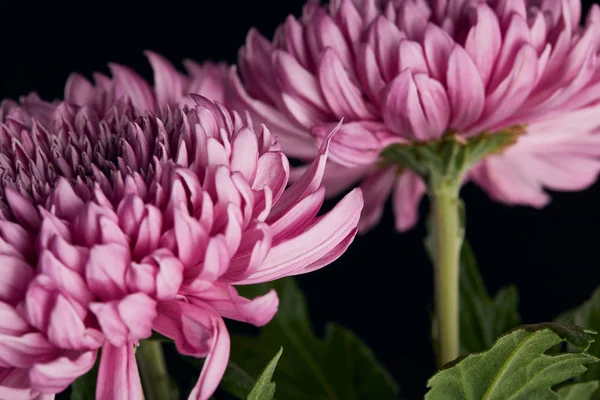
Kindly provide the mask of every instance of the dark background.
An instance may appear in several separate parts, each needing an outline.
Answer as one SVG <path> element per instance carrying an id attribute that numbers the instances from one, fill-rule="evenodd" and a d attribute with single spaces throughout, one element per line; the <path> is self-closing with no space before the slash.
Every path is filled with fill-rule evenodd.
<path id="1" fill-rule="evenodd" d="M 64 82 L 72 70 L 89 76 L 94 71 L 108 72 L 107 62 L 116 62 L 130 66 L 150 80 L 151 70 L 142 53 L 146 49 L 157 51 L 178 65 L 181 59 L 236 61 L 238 47 L 244 43 L 246 31 L 253 26 L 269 37 L 289 13 L 299 14 L 303 2 L 298 0 L 196 1 L 126 2 L 34 2 L 0 0 L 0 98 L 14 98 L 35 90 L 45 99 L 61 98 Z M 432 272 L 422 246 L 425 230 L 422 222 L 408 234 L 394 233 L 392 212 L 388 208 L 379 226 L 367 235 L 358 238 L 342 258 L 323 270 L 300 278 L 317 331 L 322 333 L 324 321 L 336 321 L 353 330 L 364 339 L 400 383 L 406 395 L 416 396 L 422 394 L 425 381 L 435 369 L 430 347 L 429 313 L 432 295 Z M 550 320 L 560 312 L 587 299 L 599 281 L 600 183 L 582 193 L 553 193 L 553 203 L 541 211 L 523 207 L 510 207 L 492 202 L 482 191 L 471 185 L 464 187 L 463 194 L 467 207 L 467 235 L 477 255 L 484 280 L 492 293 L 504 285 L 514 283 L 519 287 L 524 322 L 531 323 Z M 423 216 L 428 206 L 423 203 L 421 208 Z"/>

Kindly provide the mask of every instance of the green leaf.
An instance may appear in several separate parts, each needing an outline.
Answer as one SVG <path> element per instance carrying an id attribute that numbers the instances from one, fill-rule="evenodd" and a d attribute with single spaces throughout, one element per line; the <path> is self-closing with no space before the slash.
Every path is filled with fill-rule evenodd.
<path id="1" fill-rule="evenodd" d="M 259 337 L 241 336 L 233 336 L 231 357 L 242 368 L 252 374 L 257 374 L 266 362 L 265 355 L 272 354 L 282 345 L 286 350 L 286 356 L 280 360 L 277 371 L 277 389 L 278 397 L 288 400 L 324 399 L 331 400 L 351 400 L 372 399 L 385 400 L 398 398 L 398 388 L 389 374 L 381 367 L 368 347 L 351 332 L 336 324 L 329 324 L 326 328 L 326 334 L 324 339 L 317 337 L 311 327 L 303 295 L 291 277 L 268 284 L 237 288 L 246 296 L 264 293 L 272 287 L 276 290 L 280 298 L 279 310 L 273 321 L 262 329 Z"/>
<path id="2" fill-rule="evenodd" d="M 599 381 L 591 381 L 587 382 L 572 384 L 562 388 L 557 391 L 558 397 L 561 400 L 591 400 L 594 392 L 598 387 Z"/>
<path id="3" fill-rule="evenodd" d="M 494 298 L 490 297 L 479 273 L 474 255 L 469 243 L 465 240 L 462 247 L 461 254 L 460 297 L 460 336 L 461 354 L 465 354 L 482 351 L 488 348 L 505 332 L 519 325 L 521 321 L 518 311 L 518 293 L 515 286 L 510 286 L 500 289 Z"/>
<path id="4" fill-rule="evenodd" d="M 590 299 L 577 308 L 566 312 L 557 318 L 559 322 L 574 324 L 598 331 L 600 331 L 600 286 L 594 292 Z M 594 380 L 600 380 L 600 364 L 593 364 L 582 377 L 583 381 Z M 597 357 L 600 357 L 600 341 L 596 341 L 590 346 L 589 353 Z"/>
<path id="5" fill-rule="evenodd" d="M 93 400 L 96 398 L 95 395 L 98 372 L 100 356 L 100 350 L 97 355 L 96 362 L 90 371 L 76 379 L 71 385 L 71 391 L 70 400 Z"/>
<path id="6" fill-rule="evenodd" d="M 425 400 L 449 399 L 496 400 L 559 399 L 558 394 L 551 389 L 555 386 L 583 374 L 586 370 L 585 365 L 599 361 L 593 356 L 582 352 L 553 355 L 545 354 L 546 350 L 565 341 L 584 351 L 593 343 L 592 331 L 572 325 L 548 324 L 525 325 L 511 331 L 497 340 L 491 348 L 485 352 L 468 355 L 448 364 L 428 381 L 427 386 L 431 390 L 425 395 Z"/>
<path id="7" fill-rule="evenodd" d="M 271 382 L 273 374 L 283 351 L 283 348 L 280 349 L 273 359 L 266 366 L 261 374 L 258 378 L 254 387 L 251 391 L 246 400 L 272 400 L 274 397 L 276 386 L 275 382 Z"/>

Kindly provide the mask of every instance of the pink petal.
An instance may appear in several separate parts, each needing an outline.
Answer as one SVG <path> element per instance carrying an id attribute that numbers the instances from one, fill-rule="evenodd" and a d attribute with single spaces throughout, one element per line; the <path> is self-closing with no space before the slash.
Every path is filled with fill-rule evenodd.
<path id="1" fill-rule="evenodd" d="M 23 298 L 28 285 L 33 278 L 34 274 L 34 269 L 27 263 L 23 259 L 11 256 L 0 255 L 0 269 L 1 273 L 0 278 L 0 300 L 15 304 Z"/>
<path id="2" fill-rule="evenodd" d="M 114 244 L 98 245 L 91 248 L 90 255 L 86 268 L 86 278 L 89 288 L 100 298 L 104 300 L 110 300 L 122 297 L 126 292 L 125 277 L 125 273 L 131 261 L 128 249 L 122 246 Z"/>
<path id="3" fill-rule="evenodd" d="M 315 159 L 304 173 L 293 185 L 283 192 L 283 194 L 279 200 L 274 206 L 269 218 L 273 220 L 289 210 L 292 206 L 303 198 L 317 190 L 321 183 L 325 168 L 328 153 L 329 145 L 333 137 L 341 125 L 341 122 L 328 136 L 323 142 Z"/>
<path id="4" fill-rule="evenodd" d="M 489 80 L 502 44 L 502 38 L 498 18 L 486 3 L 479 3 L 476 9 L 476 22 L 469 32 L 465 44 L 465 49 L 469 56 L 473 61 L 478 70 L 484 87 L 485 87 Z M 463 75 L 467 76 L 466 71 Z M 542 16 L 541 12 L 538 16 Z"/>
<path id="5" fill-rule="evenodd" d="M 15 336 L 11 334 L 0 334 L 0 368 L 12 367 L 27 368 L 36 363 L 41 363 L 46 362 L 55 358 L 58 350 L 55 346 L 51 345 L 41 333 L 36 332 L 34 333 L 26 333 L 19 336 Z"/>
<path id="6" fill-rule="evenodd" d="M 327 48 L 321 57 L 318 70 L 318 77 L 321 89 L 329 107 L 335 115 L 342 115 L 347 116 L 352 119 L 373 119 L 374 116 L 367 106 L 363 98 L 361 90 L 351 80 L 340 58 L 333 49 Z"/>
<path id="7" fill-rule="evenodd" d="M 208 354 L 205 360 L 200 377 L 189 395 L 188 399 L 201 400 L 208 400 L 212 395 L 218 386 L 222 378 L 228 363 L 230 348 L 230 338 L 226 327 L 221 318 L 215 317 L 212 320 L 212 343 Z"/>
<path id="8" fill-rule="evenodd" d="M 283 92 L 293 96 L 297 96 L 313 106 L 318 110 L 326 111 L 328 108 L 322 96 L 319 87 L 319 83 L 316 78 L 299 64 L 295 59 L 285 52 L 280 51 L 276 51 L 273 56 L 274 67 L 276 76 Z"/>
<path id="9" fill-rule="evenodd" d="M 289 162 L 286 156 L 280 152 L 267 152 L 260 157 L 257 162 L 257 170 L 255 178 L 252 185 L 252 189 L 257 190 L 267 186 L 270 188 L 273 194 L 273 201 L 274 203 L 278 201 L 287 184 L 289 175 Z"/>
<path id="10" fill-rule="evenodd" d="M 148 110 L 154 113 L 156 109 L 154 96 L 151 88 L 145 80 L 132 70 L 130 68 L 116 64 L 108 64 L 114 77 L 115 87 L 115 95 L 117 99 L 126 96 L 130 98 L 134 107 L 140 111 Z"/>
<path id="11" fill-rule="evenodd" d="M 356 68 L 357 68 L 357 74 L 362 86 L 370 100 L 375 104 L 379 104 L 379 97 L 380 93 L 385 86 L 385 83 L 382 76 L 376 59 L 374 50 L 370 44 L 363 44 L 359 49 Z"/>
<path id="12" fill-rule="evenodd" d="M 307 228 L 311 224 L 321 208 L 324 200 L 325 188 L 319 188 L 318 190 L 298 202 L 285 213 L 269 223 L 270 231 L 273 236 L 273 242 L 275 243 L 286 240 Z"/>
<path id="13" fill-rule="evenodd" d="M 276 292 L 272 290 L 267 293 L 252 300 L 247 299 L 239 295 L 233 286 L 224 284 L 215 284 L 208 290 L 198 294 L 197 298 L 209 305 L 219 314 L 223 317 L 249 323 L 259 327 L 268 323 L 273 317 L 277 311 L 279 302 Z M 190 303 L 195 304 L 195 298 L 191 296 Z"/>
<path id="14" fill-rule="evenodd" d="M 483 113 L 480 120 L 476 125 L 467 129 L 472 132 L 478 132 L 483 129 L 489 130 L 493 130 L 502 125 L 503 120 L 515 112 L 523 103 L 527 98 L 533 88 L 537 72 L 537 56 L 532 46 L 523 46 L 519 52 L 516 58 L 509 75 L 487 97 Z"/>
<path id="15" fill-rule="evenodd" d="M 139 400 L 143 398 L 143 393 L 134 352 L 133 344 L 130 343 L 123 346 L 116 347 L 108 343 L 103 346 L 99 369 L 96 391 L 96 400 L 112 400 L 116 399 L 129 400 Z"/>
<path id="16" fill-rule="evenodd" d="M 393 196 L 393 201 L 392 203 L 394 211 L 396 225 L 396 229 L 400 232 L 404 232 L 412 228 L 418 221 L 419 204 L 426 191 L 426 187 L 421 178 L 411 171 L 405 171 L 398 177 Z"/>
<path id="17" fill-rule="evenodd" d="M 94 365 L 96 358 L 96 351 L 82 352 L 84 353 L 73 352 L 49 362 L 36 364 L 31 367 L 29 374 L 32 388 L 41 392 L 50 393 L 58 393 L 64 390 L 76 379 L 80 376 L 88 372 Z"/>
<path id="18" fill-rule="evenodd" d="M 257 271 L 237 284 L 250 284 L 268 281 L 289 275 L 301 269 L 309 266 L 321 258 L 327 258 L 329 253 L 339 251 L 336 246 L 355 234 L 360 214 L 363 204 L 361 189 L 355 189 L 346 196 L 328 213 L 321 217 L 309 228 L 293 238 L 273 246 L 266 259 Z"/>
<path id="19" fill-rule="evenodd" d="M 447 127 L 450 109 L 445 91 L 441 84 L 423 74 L 412 75 L 411 71 L 407 69 L 394 79 L 386 90 L 383 113 L 384 122 L 397 134 L 420 140 L 429 140 L 439 138 Z"/>
<path id="20" fill-rule="evenodd" d="M 60 261 L 49 251 L 45 250 L 39 255 L 38 266 L 39 271 L 50 277 L 58 288 L 64 293 L 83 304 L 88 304 L 94 297 L 88 288 L 87 284 L 78 271 L 69 268 Z"/>
<path id="21" fill-rule="evenodd" d="M 4 193 L 7 202 L 13 215 L 18 223 L 28 230 L 34 231 L 38 231 L 41 221 L 38 212 L 30 201 L 14 189 L 7 187 Z"/>
<path id="22" fill-rule="evenodd" d="M 309 157 L 314 155 L 315 151 L 315 146 L 311 138 L 307 135 L 305 130 L 289 123 L 288 117 L 281 112 L 278 108 L 250 97 L 243 86 L 238 77 L 234 66 L 230 71 L 229 76 L 235 101 L 242 107 L 250 112 L 255 120 L 263 122 L 279 134 L 280 139 L 288 154 L 300 157 Z"/>
<path id="23" fill-rule="evenodd" d="M 433 78 L 445 84 L 445 82 L 448 66 L 448 61 L 455 44 L 453 39 L 442 29 L 433 23 L 429 23 L 425 30 L 423 47 L 429 69 Z"/>
<path id="24" fill-rule="evenodd" d="M 159 106 L 160 107 L 168 105 L 178 105 L 182 96 L 183 91 L 182 86 L 182 81 L 180 75 L 174 67 L 163 57 L 151 51 L 146 51 L 144 55 L 148 58 L 154 72 L 154 85 L 156 96 L 156 100 Z"/>
<path id="25" fill-rule="evenodd" d="M 89 81 L 79 74 L 75 73 L 69 74 L 69 76 L 65 85 L 64 96 L 65 101 L 69 103 L 81 106 L 89 104 L 94 98 L 94 94 L 95 90 L 93 85 Z"/>
<path id="26" fill-rule="evenodd" d="M 236 133 L 232 143 L 231 160 L 231 170 L 241 172 L 249 181 L 253 180 L 256 173 L 258 156 L 258 145 L 256 136 L 250 128 L 245 127 Z"/>
<path id="27" fill-rule="evenodd" d="M 47 333 L 49 341 L 59 347 L 65 349 L 81 350 L 94 349 L 100 347 L 105 338 L 96 330 L 91 328 L 87 328 L 84 324 L 82 316 L 78 312 L 70 300 L 60 294 L 56 298 L 54 305 L 50 313 Z"/>
<path id="28" fill-rule="evenodd" d="M 398 58 L 398 71 L 400 72 L 408 68 L 411 70 L 413 74 L 422 73 L 428 74 L 428 68 L 422 46 L 418 43 L 411 40 L 404 39 L 399 42 Z"/>
<path id="29" fill-rule="evenodd" d="M 485 94 L 484 87 L 477 68 L 465 50 L 461 46 L 456 46 L 449 57 L 447 77 L 448 97 L 452 110 L 451 114 L 450 127 L 461 130 L 477 121 L 483 111 L 485 98 Z"/>
<path id="30" fill-rule="evenodd" d="M 390 167 L 378 171 L 368 177 L 360 186 L 364 194 L 364 206 L 358 227 L 360 233 L 365 233 L 376 225 L 380 220 L 383 213 L 384 207 L 394 186 L 398 173 L 396 167 Z"/>
<path id="31" fill-rule="evenodd" d="M 386 126 L 380 123 L 368 121 L 360 122 L 357 121 L 343 124 L 332 139 L 330 144 L 329 153 L 329 158 L 333 161 L 349 168 L 371 164 L 377 160 L 382 149 L 387 145 L 397 140 L 397 136 L 387 130 Z M 311 131 L 320 141 L 324 140 L 335 127 L 335 124 L 329 124 L 315 126 Z"/>

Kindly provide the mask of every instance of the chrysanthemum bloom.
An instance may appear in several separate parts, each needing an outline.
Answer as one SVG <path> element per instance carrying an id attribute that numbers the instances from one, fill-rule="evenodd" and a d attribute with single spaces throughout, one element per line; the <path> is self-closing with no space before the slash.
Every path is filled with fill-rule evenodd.
<path id="1" fill-rule="evenodd" d="M 94 85 L 78 73 L 71 74 L 66 83 L 64 96 L 67 103 L 94 108 L 98 114 L 102 118 L 121 97 L 128 96 L 136 110 L 141 113 L 148 111 L 157 113 L 166 106 L 176 107 L 193 106 L 194 102 L 189 95 L 191 93 L 198 94 L 217 102 L 225 104 L 227 89 L 226 81 L 227 69 L 226 64 L 209 62 L 199 64 L 189 59 L 183 62 L 188 75 L 180 74 L 166 58 L 147 50 L 145 54 L 151 64 L 154 74 L 154 83 L 153 87 L 143 78 L 129 67 L 117 64 L 110 64 L 112 79 L 100 73 L 93 74 Z"/>
<path id="2" fill-rule="evenodd" d="M 417 221 L 417 205 L 426 189 L 420 177 L 412 172 L 381 166 L 380 151 L 392 142 L 420 142 L 436 140 L 449 133 L 466 138 L 485 131 L 493 133 L 525 124 L 525 133 L 516 144 L 500 155 L 490 156 L 474 168 L 470 177 L 496 199 L 511 204 L 522 204 L 540 207 L 550 201 L 543 187 L 558 190 L 580 190 L 593 183 L 600 168 L 600 137 L 596 134 L 600 123 L 600 76 L 598 65 L 600 9 L 594 4 L 584 27 L 579 26 L 581 3 L 577 0 L 524 1 L 404 0 L 332 0 L 328 7 L 321 7 L 318 1 L 309 1 L 300 20 L 290 17 L 278 30 L 272 44 L 253 29 L 240 53 L 239 68 L 243 83 L 232 73 L 237 99 L 257 119 L 280 131 L 283 149 L 288 155 L 309 160 L 331 128 L 344 116 L 345 122 L 331 144 L 330 157 L 336 164 L 329 164 L 325 181 L 329 194 L 334 194 L 361 180 L 365 195 L 365 205 L 360 229 L 367 229 L 379 221 L 386 198 L 392 193 L 397 230 L 407 230 Z"/>
<path id="3" fill-rule="evenodd" d="M 0 400 L 51 399 L 94 365 L 99 349 L 101 353 L 96 397 L 100 399 L 143 399 L 133 346 L 150 336 L 153 329 L 173 339 L 180 353 L 207 359 L 190 399 L 207 399 L 214 392 L 226 367 L 229 353 L 229 335 L 221 317 L 245 321 L 259 326 L 268 322 L 277 310 L 278 300 L 274 291 L 252 301 L 239 296 L 233 285 L 256 283 L 316 270 L 338 258 L 354 238 L 362 205 L 361 191 L 352 191 L 328 213 L 317 217 L 325 193 L 320 184 L 328 151 L 326 142 L 306 174 L 287 190 L 289 163 L 266 126 L 253 132 L 251 122 L 200 96 L 194 98 L 198 105 L 187 110 L 165 108 L 161 118 L 150 112 L 138 115 L 128 98 L 121 99 L 102 121 L 92 108 L 60 104 L 48 130 L 18 107 L 9 112 L 0 125 L 0 253 L 2 273 L 0 279 Z"/>

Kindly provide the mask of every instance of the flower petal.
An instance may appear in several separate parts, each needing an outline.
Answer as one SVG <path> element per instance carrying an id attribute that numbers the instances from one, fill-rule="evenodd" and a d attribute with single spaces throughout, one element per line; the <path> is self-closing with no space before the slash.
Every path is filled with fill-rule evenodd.
<path id="1" fill-rule="evenodd" d="M 99 368 L 96 390 L 96 400 L 138 400 L 143 398 L 143 393 L 132 343 L 117 347 L 108 343 L 103 346 Z"/>

